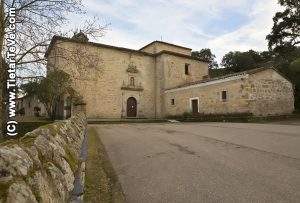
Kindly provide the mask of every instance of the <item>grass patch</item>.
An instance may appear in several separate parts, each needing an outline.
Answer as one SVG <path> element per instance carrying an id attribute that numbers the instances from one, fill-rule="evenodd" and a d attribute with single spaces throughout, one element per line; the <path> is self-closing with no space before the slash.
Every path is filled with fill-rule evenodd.
<path id="1" fill-rule="evenodd" d="M 78 166 L 78 162 L 75 155 L 73 155 L 71 151 L 66 147 L 64 149 L 66 154 L 65 157 L 66 160 L 70 166 L 71 170 L 75 173 L 76 170 Z"/>
<path id="2" fill-rule="evenodd" d="M 134 118 L 128 118 L 126 119 L 92 119 L 88 120 L 88 124 L 113 124 L 130 123 L 159 123 L 166 122 L 166 119 L 152 119 Z"/>
<path id="3" fill-rule="evenodd" d="M 93 202 L 102 203 L 117 202 L 125 202 L 125 200 L 121 186 L 119 182 L 116 174 L 111 164 L 107 154 L 98 134 L 94 128 L 88 128 L 88 154 L 86 164 L 85 189 L 84 198 L 84 202 Z"/>
<path id="4" fill-rule="evenodd" d="M 9 186 L 13 183 L 9 182 L 11 183 L 0 183 L 0 202 L 5 202 L 7 197 Z"/>
<path id="5" fill-rule="evenodd" d="M 173 116 L 168 116 L 169 119 L 175 119 L 182 122 L 232 122 L 253 123 L 266 123 L 268 122 L 279 121 L 296 120 L 300 118 L 300 114 L 282 115 L 261 116 L 255 116 L 251 114 L 247 113 L 242 113 L 222 114 L 201 114 L 193 115 L 189 113 L 184 113 L 183 115 Z"/>

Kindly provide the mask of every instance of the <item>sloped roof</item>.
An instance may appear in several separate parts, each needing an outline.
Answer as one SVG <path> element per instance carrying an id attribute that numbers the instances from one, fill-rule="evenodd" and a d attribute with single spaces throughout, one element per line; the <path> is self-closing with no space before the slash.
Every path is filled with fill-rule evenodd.
<path id="1" fill-rule="evenodd" d="M 176 47 L 188 50 L 193 50 L 190 48 L 186 47 L 170 43 L 162 41 L 155 40 L 157 41 L 154 41 L 146 45 L 139 49 L 140 50 L 141 50 L 155 43 L 159 43 L 167 45 Z"/>
<path id="2" fill-rule="evenodd" d="M 55 43 L 56 42 L 60 40 L 61 41 L 77 43 L 90 45 L 92 46 L 108 48 L 116 49 L 121 51 L 130 52 L 134 52 L 140 54 L 151 56 L 153 56 L 152 54 L 142 51 L 132 49 L 121 47 L 108 45 L 100 43 L 91 42 L 87 42 L 79 41 L 75 39 L 59 36 L 55 35 L 52 39 L 48 48 L 45 54 L 45 56 L 46 58 L 49 54 Z"/>
<path id="3" fill-rule="evenodd" d="M 168 51 L 164 50 L 159 52 L 160 53 L 153 54 L 139 50 L 132 49 L 121 47 L 103 44 L 102 43 L 88 42 L 79 41 L 75 39 L 59 36 L 55 35 L 52 39 L 48 48 L 45 54 L 45 57 L 48 57 L 49 54 L 54 45 L 57 41 L 71 42 L 74 43 L 85 44 L 93 46 L 106 48 L 115 49 L 121 51 L 134 53 L 143 55 L 155 57 L 164 54 L 174 55 L 175 56 L 182 57 L 194 60 L 205 62 L 207 63 L 207 61 L 205 60 L 201 60 L 191 56 L 182 54 L 176 52 Z"/>
<path id="4" fill-rule="evenodd" d="M 186 87 L 199 84 L 203 84 L 209 82 L 216 81 L 232 77 L 236 76 L 240 76 L 248 74 L 254 74 L 258 72 L 261 72 L 266 70 L 270 70 L 270 69 L 275 71 L 279 74 L 284 78 L 290 82 L 292 83 L 286 76 L 281 73 L 276 69 L 272 67 L 259 67 L 261 68 L 256 68 L 245 71 L 229 74 L 224 75 L 219 77 L 216 77 L 204 80 L 197 81 L 181 85 L 171 88 L 165 90 L 171 90 Z"/>

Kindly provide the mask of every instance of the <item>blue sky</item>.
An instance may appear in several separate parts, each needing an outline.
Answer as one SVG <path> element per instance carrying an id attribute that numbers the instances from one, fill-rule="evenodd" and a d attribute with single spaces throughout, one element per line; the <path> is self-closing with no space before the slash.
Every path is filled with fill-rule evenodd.
<path id="1" fill-rule="evenodd" d="M 150 0 L 83 0 L 89 16 L 98 16 L 105 23 L 111 23 L 104 37 L 100 38 L 96 42 L 137 49 L 152 41 L 162 39 L 167 42 L 173 43 L 189 47 L 195 50 L 199 50 L 203 48 L 210 48 L 217 57 L 217 60 L 220 62 L 224 54 L 230 51 L 245 51 L 251 49 L 261 51 L 267 49 L 267 43 L 265 37 L 270 31 L 273 23 L 272 18 L 280 8 L 276 0 Z M 80 19 L 73 16 L 71 24 L 78 25 Z"/>

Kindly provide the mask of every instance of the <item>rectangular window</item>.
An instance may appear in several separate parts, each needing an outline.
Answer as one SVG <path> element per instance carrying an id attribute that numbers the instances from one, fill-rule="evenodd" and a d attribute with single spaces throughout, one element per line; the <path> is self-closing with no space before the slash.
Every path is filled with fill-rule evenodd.
<path id="1" fill-rule="evenodd" d="M 175 99 L 171 99 L 171 105 L 175 105 Z"/>
<path id="2" fill-rule="evenodd" d="M 222 91 L 222 101 L 227 101 L 227 91 Z"/>
<path id="3" fill-rule="evenodd" d="M 191 65 L 186 63 L 185 66 L 185 75 L 189 75 L 189 65 Z"/>

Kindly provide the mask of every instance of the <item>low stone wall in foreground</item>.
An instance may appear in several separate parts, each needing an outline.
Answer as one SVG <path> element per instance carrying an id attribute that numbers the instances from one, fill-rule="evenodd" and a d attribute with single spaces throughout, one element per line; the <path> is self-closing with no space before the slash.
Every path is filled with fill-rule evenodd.
<path id="1" fill-rule="evenodd" d="M 68 202 L 73 189 L 74 177 L 77 172 L 81 162 L 80 157 L 81 146 L 83 141 L 87 125 L 85 116 L 79 114 L 65 121 L 61 121 L 41 127 L 33 131 L 28 133 L 23 137 L 17 140 L 9 140 L 0 144 L 0 202 L 18 203 L 19 202 Z"/>

